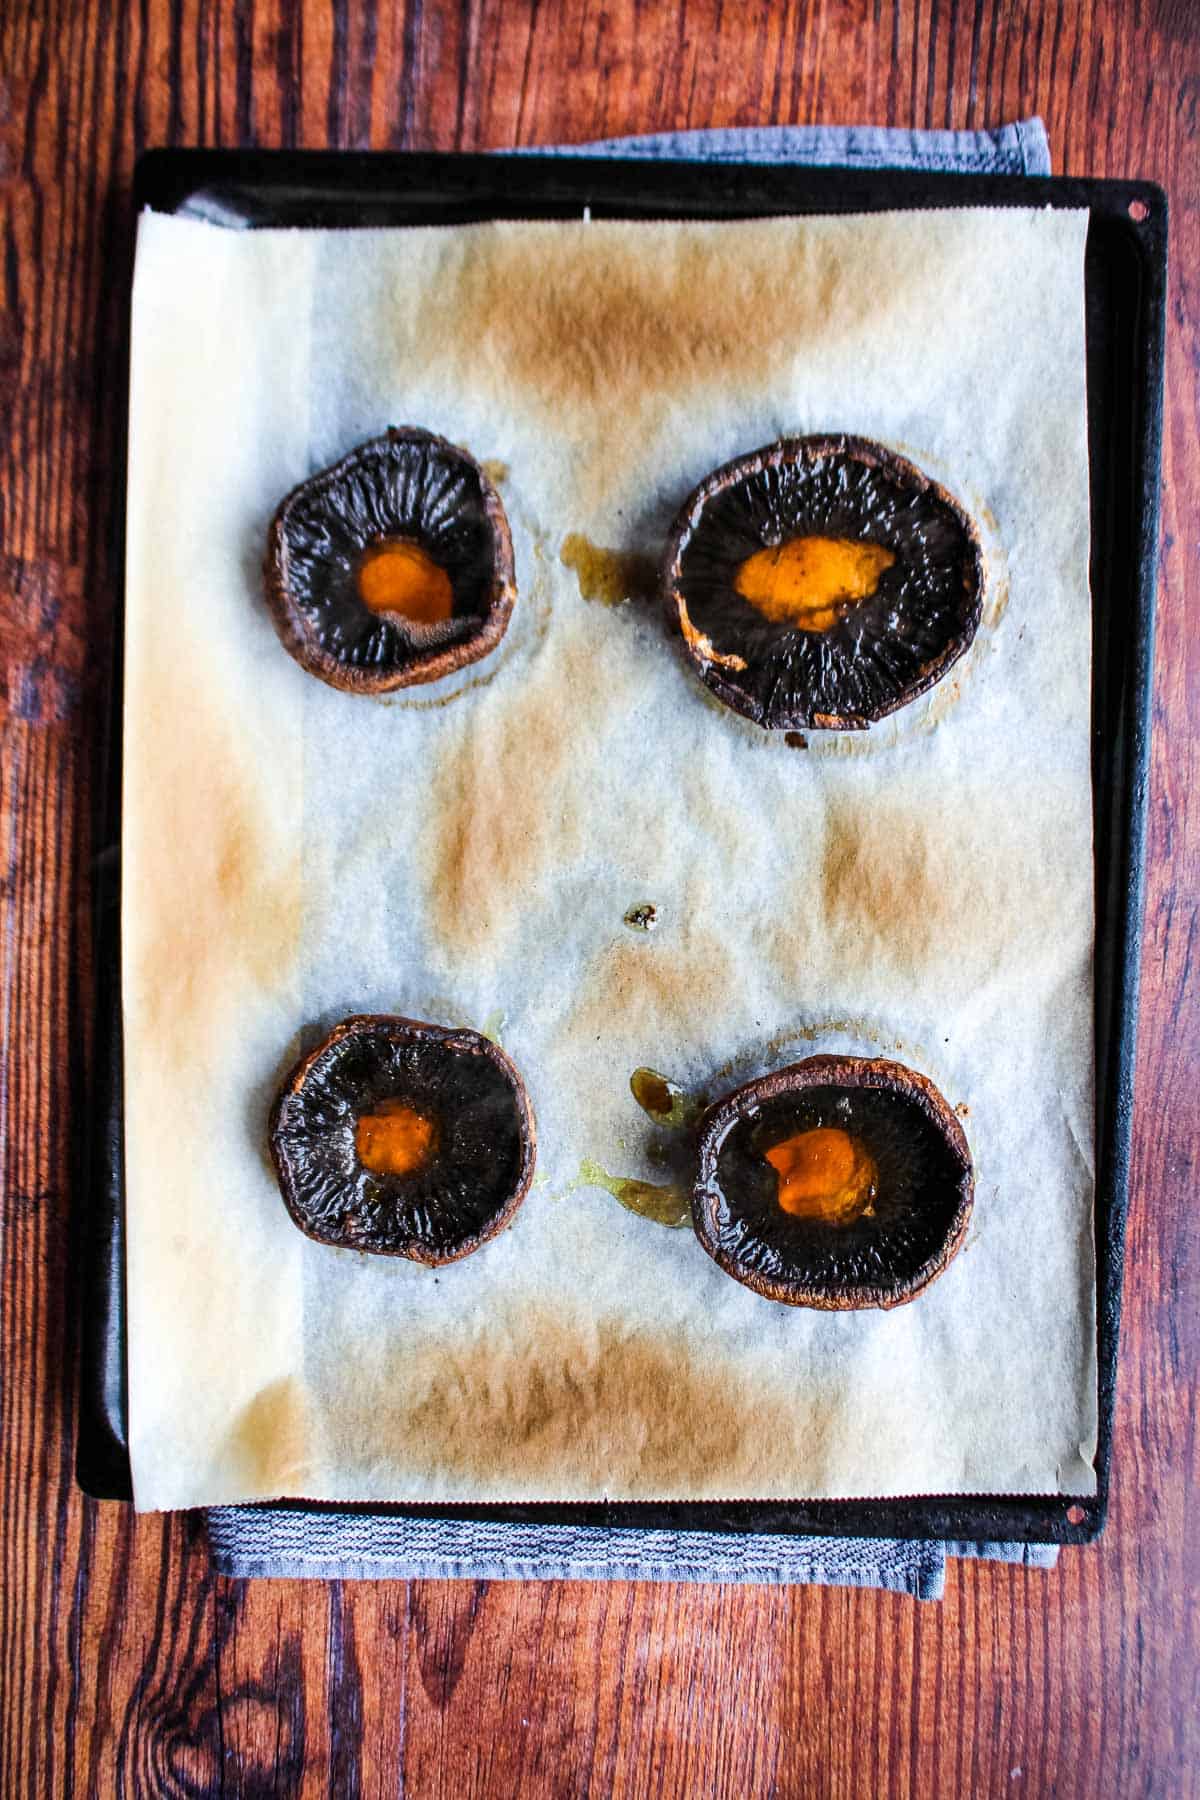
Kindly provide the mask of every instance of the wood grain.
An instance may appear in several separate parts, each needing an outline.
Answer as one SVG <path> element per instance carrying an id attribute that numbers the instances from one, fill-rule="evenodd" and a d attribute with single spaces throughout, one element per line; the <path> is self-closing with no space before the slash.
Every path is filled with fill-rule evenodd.
<path id="1" fill-rule="evenodd" d="M 1191 0 L 779 0 L 476 0 L 352 6 L 339 0 L 8 0 L 0 13 L 0 188 L 4 296 L 0 328 L 0 1067 L 0 1795 L 432 1795 L 1176 1795 L 1197 1793 L 1197 1229 L 1195 1224 L 1198 1027 L 1191 1000 L 1200 890 L 1200 644 L 1184 600 L 1200 579 L 1200 137 L 1200 21 Z M 476 148 L 688 126 L 862 120 L 938 128 L 990 124 L 1039 110 L 1047 120 L 1057 169 L 1151 177 L 1170 190 L 1174 242 L 1148 901 L 1128 1285 L 1112 1523 L 1098 1548 L 1065 1553 L 1054 1575 L 956 1566 L 941 1608 L 884 1595 L 622 1585 L 228 1583 L 211 1576 L 195 1520 L 146 1518 L 84 1501 L 72 1487 L 76 1282 L 71 1216 L 88 1074 L 90 812 L 121 553 L 119 512 L 132 159 L 147 144 Z"/>

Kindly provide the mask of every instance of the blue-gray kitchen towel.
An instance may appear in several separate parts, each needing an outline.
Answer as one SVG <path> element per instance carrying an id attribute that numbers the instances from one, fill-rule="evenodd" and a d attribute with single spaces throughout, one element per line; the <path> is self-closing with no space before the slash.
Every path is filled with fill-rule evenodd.
<path id="1" fill-rule="evenodd" d="M 307 1512 L 285 1507 L 235 1506 L 209 1509 L 207 1531 L 216 1570 L 231 1577 L 309 1577 L 323 1579 L 580 1579 L 831 1585 L 888 1589 L 927 1599 L 942 1598 L 947 1554 L 1050 1568 L 1058 1558 L 1056 1546 L 729 1534 L 515 1523 L 370 1512 Z M 1036 118 L 981 132 L 916 131 L 861 127 L 776 127 L 697 131 L 608 140 L 532 152 L 630 158 L 913 169 L 963 173 L 1050 174 L 1049 149 L 1043 122 Z"/>

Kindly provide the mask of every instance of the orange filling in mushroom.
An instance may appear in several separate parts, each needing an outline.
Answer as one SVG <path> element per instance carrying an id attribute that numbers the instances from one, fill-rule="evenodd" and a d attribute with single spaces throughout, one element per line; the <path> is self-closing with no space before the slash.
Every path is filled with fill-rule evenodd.
<path id="1" fill-rule="evenodd" d="M 358 594 L 364 605 L 375 614 L 394 613 L 415 624 L 435 624 L 450 618 L 453 608 L 453 589 L 446 571 L 418 544 L 402 540 L 390 540 L 373 547 L 366 552 L 357 569 Z"/>
<path id="2" fill-rule="evenodd" d="M 427 1165 L 437 1147 L 438 1135 L 435 1122 L 398 1098 L 381 1102 L 375 1111 L 361 1115 L 356 1122 L 355 1143 L 358 1159 L 364 1167 L 376 1175 L 406 1176 L 417 1172 Z"/>
<path id="3" fill-rule="evenodd" d="M 880 577 L 896 560 L 894 552 L 879 544 L 818 535 L 794 538 L 777 547 L 764 548 L 740 563 L 735 579 L 735 591 L 771 621 L 810 631 L 824 631 L 837 622 L 851 606 L 873 595 Z"/>
<path id="4" fill-rule="evenodd" d="M 818 1127 L 795 1134 L 766 1150 L 766 1159 L 777 1173 L 779 1207 L 793 1216 L 834 1225 L 849 1223 L 870 1210 L 877 1189 L 878 1169 L 870 1151 L 859 1139 L 837 1127 Z"/>

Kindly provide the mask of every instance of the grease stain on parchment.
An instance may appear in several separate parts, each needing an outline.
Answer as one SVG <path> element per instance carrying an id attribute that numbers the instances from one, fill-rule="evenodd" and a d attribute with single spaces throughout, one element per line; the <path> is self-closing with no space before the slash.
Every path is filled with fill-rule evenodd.
<path id="1" fill-rule="evenodd" d="M 543 1305 L 524 1310 L 519 1318 L 490 1320 L 476 1332 L 398 1346 L 363 1385 L 363 1402 L 326 1421 L 333 1435 L 328 1454 L 353 1467 L 367 1443 L 381 1466 L 404 1466 L 448 1489 L 486 1496 L 510 1494 L 592 1497 L 613 1491 L 633 1498 L 757 1491 L 759 1480 L 770 1481 L 780 1444 L 815 1440 L 818 1460 L 824 1428 L 817 1405 L 787 1383 L 762 1386 L 711 1344 L 702 1360 L 688 1353 L 686 1338 L 602 1319 L 592 1321 Z M 381 1411 L 376 1396 L 385 1391 L 391 1399 Z"/>
<path id="2" fill-rule="evenodd" d="M 677 1228 L 689 1224 L 691 1219 L 691 1198 L 686 1189 L 677 1183 L 652 1183 L 632 1177 L 614 1176 L 593 1159 L 585 1158 L 580 1163 L 579 1175 L 572 1188 L 598 1188 L 608 1192 L 629 1212 L 660 1225 Z"/>
<path id="3" fill-rule="evenodd" d="M 447 742 L 430 769 L 430 793 L 438 797 L 427 821 L 421 846 L 426 891 L 437 899 L 428 921 L 435 937 L 452 958 L 494 957 L 511 941 L 527 912 L 529 895 L 539 893 L 585 849 L 589 778 L 572 752 L 579 734 L 600 735 L 621 698 L 596 677 L 594 652 L 587 632 L 564 627 L 505 706 L 492 709 L 485 727 L 467 730 Z"/>
<path id="4" fill-rule="evenodd" d="M 658 571 L 654 558 L 646 554 L 601 547 L 579 532 L 571 532 L 564 538 L 560 551 L 560 562 L 575 575 L 581 598 L 614 608 L 628 602 L 648 602 L 653 600 L 657 587 Z"/>
<path id="5" fill-rule="evenodd" d="M 410 328 L 424 355 L 447 382 L 503 405 L 514 391 L 571 447 L 580 490 L 600 504 L 628 478 L 630 437 L 652 437 L 685 394 L 727 388 L 734 371 L 741 392 L 779 381 L 782 344 L 798 359 L 807 347 L 861 331 L 877 303 L 873 292 L 850 276 L 837 227 L 797 231 L 791 220 L 738 226 L 739 257 L 728 257 L 728 238 L 719 225 L 657 225 L 654 258 L 612 254 L 635 227 L 550 225 L 482 228 L 445 252 L 451 261 Z"/>
<path id="6" fill-rule="evenodd" d="M 187 829 L 147 849 L 136 859 L 146 893 L 127 888 L 125 906 L 137 908 L 142 925 L 130 974 L 137 993 L 138 1032 L 142 1041 L 153 1045 L 158 1065 L 189 1070 L 220 1056 L 232 1020 L 254 995 L 282 992 L 293 979 L 303 916 L 300 842 L 287 841 L 276 820 L 260 805 L 254 769 L 247 756 L 239 767 L 232 748 L 220 752 L 223 735 L 213 735 L 214 750 L 202 784 L 195 784 L 186 796 Z M 214 963 L 210 948 L 220 942 L 222 956 Z"/>
<path id="7" fill-rule="evenodd" d="M 231 1472 L 236 1471 L 237 1490 L 249 1496 L 273 1497 L 283 1489 L 291 1490 L 296 1482 L 302 1483 L 311 1459 L 311 1400 L 299 1378 L 284 1376 L 261 1390 L 239 1415 L 226 1446 L 226 1463 Z"/>

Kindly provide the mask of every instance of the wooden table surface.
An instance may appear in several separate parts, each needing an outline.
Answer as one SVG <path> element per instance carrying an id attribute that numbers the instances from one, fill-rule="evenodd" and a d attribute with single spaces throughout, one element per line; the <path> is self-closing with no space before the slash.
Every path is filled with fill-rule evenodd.
<path id="1" fill-rule="evenodd" d="M 0 204 L 3 220 L 3 311 L 0 315 L 0 730 L 0 1383 L 0 1796 L 155 1795 L 1176 1795 L 1197 1792 L 1197 1436 L 1196 1012 L 1188 1004 L 1197 934 L 1200 636 L 1184 609 L 1200 581 L 1200 11 L 1191 0 L 851 0 L 463 0 L 397 0 L 391 8 L 319 0 L 5 0 L 0 10 Z M 1054 1574 L 956 1565 L 941 1606 L 875 1593 L 613 1584 L 243 1584 L 213 1578 L 196 1522 L 85 1502 L 73 1486 L 77 1286 L 71 1218 L 88 1087 L 90 805 L 120 572 L 120 495 L 133 157 L 152 144 L 469 149 L 680 127 L 863 121 L 922 127 L 989 126 L 1038 111 L 1046 120 L 1057 171 L 1152 178 L 1170 190 L 1173 236 L 1148 896 L 1127 1289 L 1111 1524 L 1098 1546 L 1065 1552 Z"/>

